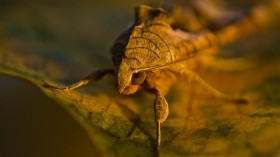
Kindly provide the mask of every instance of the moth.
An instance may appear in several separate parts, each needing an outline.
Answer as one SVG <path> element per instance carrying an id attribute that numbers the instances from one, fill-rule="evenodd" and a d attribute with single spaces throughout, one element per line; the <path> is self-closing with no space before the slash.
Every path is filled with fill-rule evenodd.
<path id="1" fill-rule="evenodd" d="M 246 99 L 225 94 L 217 90 L 200 78 L 198 74 L 189 69 L 187 62 L 190 58 L 194 58 L 206 49 L 213 47 L 218 47 L 235 41 L 248 36 L 253 33 L 257 26 L 269 18 L 267 14 L 262 13 L 272 6 L 267 6 L 253 10 L 245 15 L 243 14 L 227 14 L 222 18 L 228 18 L 222 21 L 216 20 L 210 21 L 212 28 L 207 27 L 202 24 L 197 27 L 191 27 L 192 23 L 184 23 L 182 8 L 177 8 L 177 10 L 170 11 L 160 8 L 154 8 L 146 5 L 142 5 L 135 8 L 135 22 L 117 38 L 111 49 L 112 60 L 115 67 L 111 69 L 104 69 L 92 72 L 77 83 L 61 88 L 46 84 L 45 87 L 55 90 L 62 90 L 66 91 L 75 89 L 90 82 L 99 80 L 104 76 L 108 74 L 114 75 L 116 80 L 116 89 L 122 94 L 127 95 L 135 93 L 140 89 L 145 90 L 155 95 L 154 102 L 154 111 L 157 134 L 156 139 L 156 146 L 159 151 L 161 140 L 161 124 L 165 121 L 169 114 L 168 103 L 165 98 L 171 86 L 177 81 L 190 79 L 195 81 L 215 96 L 221 99 L 239 104 L 245 104 L 249 103 Z M 264 15 L 262 19 L 258 18 L 258 14 Z"/>

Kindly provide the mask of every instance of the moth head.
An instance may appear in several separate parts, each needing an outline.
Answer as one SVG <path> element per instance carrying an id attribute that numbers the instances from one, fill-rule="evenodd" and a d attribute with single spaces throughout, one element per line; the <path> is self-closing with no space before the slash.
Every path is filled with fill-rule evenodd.
<path id="1" fill-rule="evenodd" d="M 141 84 L 144 83 L 144 82 L 146 78 L 146 73 L 144 72 L 135 72 L 134 68 L 133 68 L 137 63 L 132 59 L 123 59 L 119 67 L 118 68 L 116 78 L 117 76 L 117 81 L 118 85 L 117 87 L 120 93 L 123 94 L 127 95 L 135 93 L 139 89 Z"/>

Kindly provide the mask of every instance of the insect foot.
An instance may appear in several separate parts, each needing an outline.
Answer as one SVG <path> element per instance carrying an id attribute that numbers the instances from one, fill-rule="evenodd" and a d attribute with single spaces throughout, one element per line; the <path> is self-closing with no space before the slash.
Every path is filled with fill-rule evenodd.
<path id="1" fill-rule="evenodd" d="M 165 121 L 169 113 L 168 104 L 166 100 L 163 96 L 159 95 L 157 96 L 156 97 L 156 98 L 154 102 L 155 112 L 155 120 L 160 122 L 161 123 Z"/>
<path id="2" fill-rule="evenodd" d="M 114 71 L 116 71 L 113 69 L 104 69 L 100 70 L 97 70 L 85 76 L 84 78 L 77 82 L 68 86 L 64 87 L 58 87 L 47 84 L 48 83 L 43 84 L 43 87 L 48 88 L 52 90 L 65 91 L 73 90 L 80 87 L 85 85 L 91 82 L 93 82 L 97 81 L 101 79 L 107 74 L 109 74 L 114 75 Z"/>
<path id="3" fill-rule="evenodd" d="M 161 123 L 165 121 L 169 113 L 168 103 L 167 102 L 165 98 L 158 92 L 156 95 L 156 97 L 154 103 L 155 118 L 157 131 L 156 144 L 157 150 L 159 151 L 161 140 Z"/>

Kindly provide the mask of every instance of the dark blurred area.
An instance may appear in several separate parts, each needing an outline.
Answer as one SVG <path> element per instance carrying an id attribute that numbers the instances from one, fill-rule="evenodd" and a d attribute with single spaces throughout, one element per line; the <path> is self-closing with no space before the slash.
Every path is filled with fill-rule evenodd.
<path id="1" fill-rule="evenodd" d="M 83 75 L 89 71 L 93 70 L 92 67 L 99 68 L 101 64 L 104 67 L 111 67 L 112 65 L 110 58 L 109 49 L 113 42 L 120 32 L 127 28 L 129 24 L 133 21 L 134 12 L 134 7 L 141 4 L 148 4 L 152 2 L 146 0 L 134 1 L 123 0 L 121 1 L 99 0 L 95 1 L 86 0 L 78 1 L 66 1 L 62 0 L 56 1 L 38 1 L 34 0 L 28 1 L 16 1 L 2 0 L 0 7 L 0 40 L 2 44 L 17 52 L 28 55 L 32 53 L 39 54 L 43 57 L 57 63 L 60 63 L 67 72 L 75 75 L 74 71 L 80 71 L 79 76 Z"/>
<path id="2" fill-rule="evenodd" d="M 56 103 L 48 98 L 35 87 L 29 83 L 18 79 L 4 76 L 0 76 L 0 124 L 0 157 L 59 157 L 63 156 L 74 157 L 81 156 L 88 157 L 92 157 L 96 155 L 96 151 L 90 140 L 83 129 L 69 115 Z"/>

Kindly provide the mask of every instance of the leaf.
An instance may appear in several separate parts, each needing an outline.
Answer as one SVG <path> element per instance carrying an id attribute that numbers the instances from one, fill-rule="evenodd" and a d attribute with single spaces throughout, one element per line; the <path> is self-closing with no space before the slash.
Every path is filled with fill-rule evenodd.
<path id="1" fill-rule="evenodd" d="M 7 20 L 1 23 L 1 33 L 5 32 L 8 34 L 0 38 L 0 74 L 21 78 L 28 81 L 40 89 L 45 94 L 56 101 L 84 127 L 99 153 L 98 156 L 155 156 L 154 148 L 156 135 L 155 130 L 153 104 L 153 97 L 143 92 L 130 96 L 120 96 L 114 89 L 113 79 L 108 78 L 98 83 L 74 91 L 64 92 L 54 91 L 44 88 L 43 84 L 47 83 L 58 86 L 62 86 L 75 82 L 86 72 L 91 72 L 92 68 L 103 67 L 112 65 L 109 61 L 104 61 L 107 57 L 100 53 L 91 54 L 91 50 L 76 45 L 69 39 L 65 41 L 59 41 L 59 37 L 53 36 L 44 36 L 40 33 L 31 35 L 33 26 L 38 30 L 44 30 L 46 34 L 55 34 L 62 37 L 67 38 L 50 26 L 56 22 L 44 23 L 36 26 L 36 21 L 32 24 L 22 23 L 11 28 L 12 22 Z M 250 100 L 250 104 L 246 106 L 236 106 L 213 98 L 198 85 L 194 84 L 188 85 L 184 82 L 177 84 L 167 97 L 170 107 L 170 114 L 167 119 L 162 125 L 162 135 L 161 156 L 276 156 L 280 154 L 279 129 L 280 112 L 279 89 L 280 76 L 279 69 L 279 50 L 276 43 L 272 49 L 272 57 L 266 56 L 258 66 L 247 71 L 229 73 L 213 71 L 201 74 L 204 79 L 218 89 L 231 94 L 240 93 Z M 257 51 L 256 44 L 231 48 L 234 50 L 242 47 L 244 51 Z M 39 10 L 43 17 L 53 16 Z M 30 17 L 27 15 L 14 15 L 12 19 L 19 16 Z M 53 21 L 58 21 L 63 18 L 54 17 Z M 9 39 L 4 37 L 11 36 L 11 32 L 15 35 Z M 94 50 L 98 50 L 98 46 L 93 46 Z M 6 31 L 14 28 L 15 31 Z M 86 53 L 74 53 L 84 51 Z M 26 34 L 32 36 L 27 38 Z M 106 51 L 102 48 L 101 52 Z"/>

